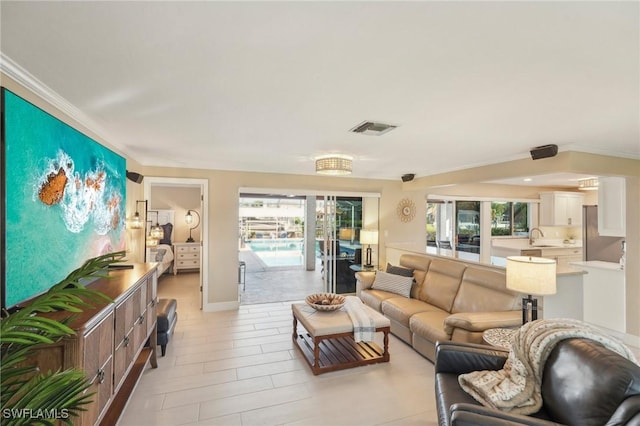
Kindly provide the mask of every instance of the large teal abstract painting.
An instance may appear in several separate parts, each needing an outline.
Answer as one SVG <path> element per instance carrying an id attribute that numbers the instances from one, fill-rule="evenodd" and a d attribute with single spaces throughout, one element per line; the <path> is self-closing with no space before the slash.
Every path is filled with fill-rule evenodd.
<path id="1" fill-rule="evenodd" d="M 125 248 L 125 218 L 126 166 L 125 159 L 73 128 L 6 89 L 2 89 L 2 123 L 4 211 L 3 302 L 3 307 L 10 307 L 45 291 L 65 277 L 89 258 Z"/>

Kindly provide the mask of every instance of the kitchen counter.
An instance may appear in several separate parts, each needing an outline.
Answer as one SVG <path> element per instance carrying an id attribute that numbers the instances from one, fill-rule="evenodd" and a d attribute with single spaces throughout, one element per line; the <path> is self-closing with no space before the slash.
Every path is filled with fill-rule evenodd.
<path id="1" fill-rule="evenodd" d="M 623 334 L 626 330 L 626 304 L 625 271 L 621 269 L 618 263 L 599 261 L 580 261 L 571 262 L 571 266 L 582 270 L 586 273 L 583 278 L 583 320 Z"/>
<path id="2" fill-rule="evenodd" d="M 494 238 L 492 241 L 491 254 L 493 263 L 497 265 L 506 266 L 506 257 L 523 255 L 536 256 L 557 260 L 557 275 L 585 274 L 585 272 L 572 266 L 571 263 L 581 261 L 583 254 L 581 241 L 577 240 L 575 244 L 564 244 L 562 240 L 554 239 L 538 239 L 533 245 L 529 243 L 529 239 L 522 238 L 512 239 L 504 239 Z"/>
<path id="3" fill-rule="evenodd" d="M 536 239 L 533 244 L 530 244 L 528 238 L 493 238 L 491 242 L 492 244 L 492 248 L 497 248 L 519 250 L 542 249 L 582 249 L 582 240 L 575 240 L 575 243 L 564 243 L 563 240 L 557 239 Z"/>
<path id="4" fill-rule="evenodd" d="M 590 269 L 596 269 L 608 271 L 613 271 L 624 272 L 618 263 L 599 261 L 578 261 L 574 262 L 570 262 L 571 266 L 581 269 L 589 270 Z"/>

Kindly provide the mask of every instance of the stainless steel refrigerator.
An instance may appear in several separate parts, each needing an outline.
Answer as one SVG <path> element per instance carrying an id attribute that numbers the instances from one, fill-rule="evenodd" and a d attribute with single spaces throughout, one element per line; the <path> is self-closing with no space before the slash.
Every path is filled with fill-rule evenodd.
<path id="1" fill-rule="evenodd" d="M 619 263 L 622 253 L 624 238 L 616 237 L 600 236 L 598 232 L 598 210 L 597 206 L 583 206 L 583 245 L 584 261 L 596 260 L 617 263 Z"/>

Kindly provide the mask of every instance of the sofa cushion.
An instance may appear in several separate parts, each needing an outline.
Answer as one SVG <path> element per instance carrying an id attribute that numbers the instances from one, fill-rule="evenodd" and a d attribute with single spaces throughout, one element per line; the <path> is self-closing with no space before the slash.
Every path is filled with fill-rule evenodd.
<path id="1" fill-rule="evenodd" d="M 378 311 L 378 312 L 382 312 L 381 304 L 385 300 L 390 298 L 399 297 L 397 294 L 385 291 L 379 290 L 368 289 L 361 292 L 359 296 L 362 301 L 368 306 Z"/>
<path id="2" fill-rule="evenodd" d="M 637 365 L 596 342 L 582 339 L 569 339 L 557 344 L 545 364 L 542 385 L 543 405 L 554 419 L 563 423 L 590 426 L 609 424 L 609 420 L 620 404 L 629 396 L 640 393 L 640 369 Z"/>
<path id="3" fill-rule="evenodd" d="M 409 325 L 411 332 L 429 341 L 434 342 L 446 340 L 450 340 L 451 336 L 444 332 L 444 321 L 450 315 L 445 311 L 438 309 L 425 312 L 417 313 L 410 318 Z"/>
<path id="4" fill-rule="evenodd" d="M 387 263 L 386 270 L 386 272 L 390 274 L 394 274 L 406 277 L 411 277 L 413 278 L 414 269 L 409 268 L 405 268 L 400 266 L 391 265 L 390 263 Z"/>
<path id="5" fill-rule="evenodd" d="M 458 291 L 466 265 L 459 262 L 437 259 L 431 261 L 424 283 L 423 282 L 418 298 L 440 308 L 445 311 L 450 312 L 456 295 Z"/>
<path id="6" fill-rule="evenodd" d="M 400 266 L 414 270 L 414 284 L 411 291 L 411 298 L 419 298 L 419 294 L 431 262 L 431 258 L 424 255 L 402 254 L 399 261 Z"/>
<path id="7" fill-rule="evenodd" d="M 520 300 L 519 293 L 507 289 L 505 273 L 497 271 L 489 270 L 478 267 L 467 267 L 464 272 L 460 286 L 451 309 L 451 313 L 468 312 L 488 312 L 518 310 L 519 308 L 518 304 Z"/>
<path id="8" fill-rule="evenodd" d="M 416 299 L 410 299 L 398 297 L 397 296 L 392 298 L 387 299 L 382 302 L 382 311 L 384 315 L 408 328 L 409 326 L 409 319 L 416 313 L 434 310 L 439 310 L 437 307 Z"/>
<path id="9" fill-rule="evenodd" d="M 404 276 L 383 272 L 385 271 L 378 271 L 372 286 L 373 290 L 382 290 L 400 295 L 408 298 L 410 295 L 411 288 L 413 284 L 413 276 Z"/>

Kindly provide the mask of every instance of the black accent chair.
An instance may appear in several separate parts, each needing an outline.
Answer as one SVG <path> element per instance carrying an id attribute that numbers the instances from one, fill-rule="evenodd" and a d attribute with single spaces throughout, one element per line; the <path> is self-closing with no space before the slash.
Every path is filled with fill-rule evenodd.
<path id="1" fill-rule="evenodd" d="M 508 351 L 483 345 L 449 342 L 438 342 L 436 346 L 435 376 L 435 386 L 439 425 L 443 426 L 454 425 L 574 425 L 587 426 L 640 425 L 640 366 L 632 362 L 592 340 L 575 338 L 560 341 L 551 352 L 544 367 L 541 391 L 543 399 L 543 405 L 540 411 L 529 416 L 512 414 L 482 406 L 461 388 L 458 382 L 458 375 L 479 370 L 500 370 L 508 357 Z"/>

